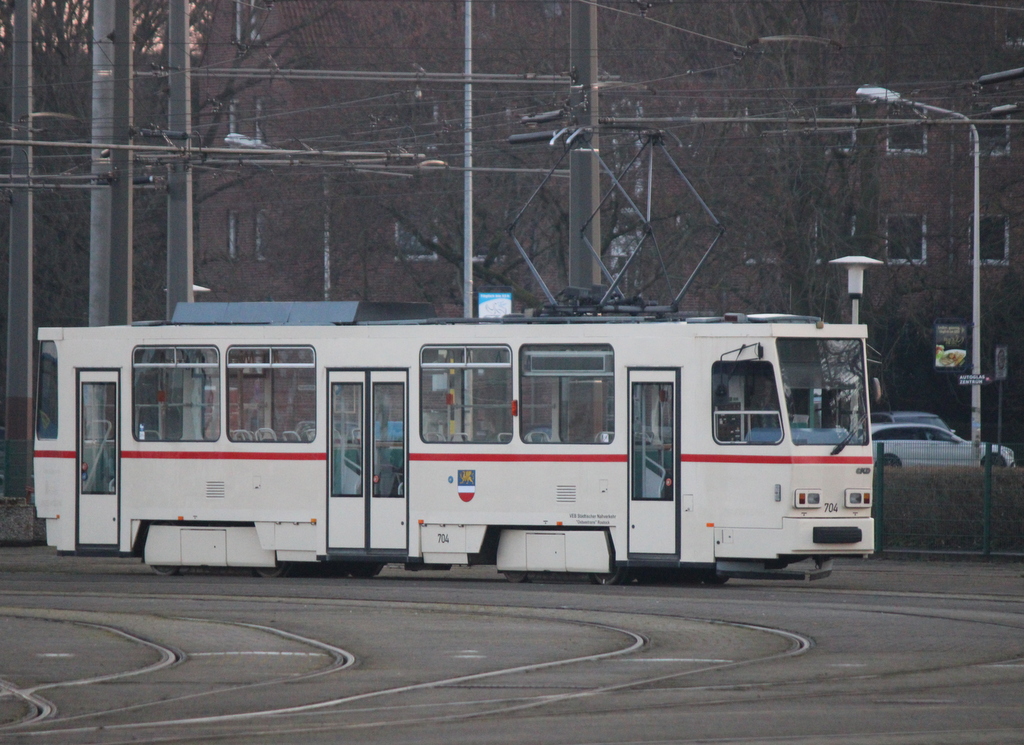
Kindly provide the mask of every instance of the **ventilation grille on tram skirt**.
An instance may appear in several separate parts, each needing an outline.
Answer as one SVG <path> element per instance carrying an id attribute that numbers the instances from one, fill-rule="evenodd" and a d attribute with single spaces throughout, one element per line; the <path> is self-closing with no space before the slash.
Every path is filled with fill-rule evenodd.
<path id="1" fill-rule="evenodd" d="M 572 503 L 576 502 L 577 493 L 577 489 L 576 485 L 556 485 L 556 502 L 565 503 Z"/>
<path id="2" fill-rule="evenodd" d="M 226 495 L 226 491 L 225 482 L 215 481 L 206 482 L 206 498 L 224 498 Z"/>

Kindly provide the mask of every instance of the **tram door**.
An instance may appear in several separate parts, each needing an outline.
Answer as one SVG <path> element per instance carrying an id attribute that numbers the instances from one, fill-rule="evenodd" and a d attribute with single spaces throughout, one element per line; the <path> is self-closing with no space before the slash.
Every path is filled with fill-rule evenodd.
<path id="1" fill-rule="evenodd" d="M 629 370 L 630 407 L 630 441 L 629 460 L 630 482 L 629 521 L 629 552 L 630 556 L 649 555 L 679 556 L 678 486 L 679 456 L 677 412 L 678 370 Z"/>
<path id="2" fill-rule="evenodd" d="M 407 550 L 407 427 L 406 372 L 374 371 L 335 371 L 329 373 L 331 432 L 329 462 L 328 549 L 365 550 Z"/>
<path id="3" fill-rule="evenodd" d="M 77 480 L 77 546 L 116 550 L 118 545 L 120 456 L 118 396 L 119 372 L 114 371 L 80 371 L 78 378 L 78 425 L 76 450 Z"/>

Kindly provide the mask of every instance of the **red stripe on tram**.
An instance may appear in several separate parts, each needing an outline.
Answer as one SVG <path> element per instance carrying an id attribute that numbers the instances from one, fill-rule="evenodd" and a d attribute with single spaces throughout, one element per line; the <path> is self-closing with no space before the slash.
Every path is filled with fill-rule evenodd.
<path id="1" fill-rule="evenodd" d="M 140 459 L 172 459 L 195 460 L 271 460 L 294 461 L 326 461 L 326 453 L 318 452 L 292 453 L 270 452 L 201 451 L 144 451 L 126 450 L 121 452 L 121 458 Z"/>
<path id="2" fill-rule="evenodd" d="M 76 455 L 75 451 L 45 450 L 34 450 L 34 457 L 39 458 L 61 458 L 74 459 Z"/>
<path id="3" fill-rule="evenodd" d="M 470 461 L 485 462 L 570 462 L 593 463 L 627 463 L 627 455 L 623 454 L 509 454 L 487 453 L 410 453 L 409 461 L 440 462 L 466 462 Z"/>
<path id="4" fill-rule="evenodd" d="M 828 455 L 816 456 L 782 456 L 760 455 L 718 454 L 680 454 L 680 461 L 686 463 L 752 464 L 779 464 L 784 465 L 827 464 L 860 465 L 873 465 L 873 459 L 869 456 L 832 456 Z"/>

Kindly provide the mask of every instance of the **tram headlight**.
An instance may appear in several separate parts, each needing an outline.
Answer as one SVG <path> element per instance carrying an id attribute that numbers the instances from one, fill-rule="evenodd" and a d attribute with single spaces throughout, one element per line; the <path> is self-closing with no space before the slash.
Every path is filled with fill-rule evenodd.
<path id="1" fill-rule="evenodd" d="M 845 506 L 848 508 L 870 508 L 872 503 L 872 495 L 870 490 L 858 489 L 847 489 L 845 492 Z"/>
<path id="2" fill-rule="evenodd" d="M 821 491 L 818 489 L 796 489 L 794 497 L 794 506 L 800 509 L 814 509 L 821 508 L 822 504 Z"/>

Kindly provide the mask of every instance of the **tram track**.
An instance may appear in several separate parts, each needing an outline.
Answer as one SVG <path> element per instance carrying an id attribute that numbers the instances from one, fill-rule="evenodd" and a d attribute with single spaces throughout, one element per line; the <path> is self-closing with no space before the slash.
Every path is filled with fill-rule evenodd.
<path id="1" fill-rule="evenodd" d="M 820 674 L 779 680 L 766 673 L 747 678 L 746 682 L 711 686 L 705 678 L 730 669 L 765 664 L 806 653 L 816 645 L 812 634 L 798 633 L 790 626 L 749 624 L 726 619 L 758 601 L 768 614 L 795 605 L 787 600 L 802 592 L 813 602 L 799 604 L 809 614 L 823 613 L 866 614 L 858 623 L 879 625 L 878 619 L 895 618 L 988 627 L 1015 634 L 1024 629 L 1024 618 L 1014 615 L 1024 600 L 995 595 L 831 590 L 839 602 L 828 602 L 825 593 L 785 587 L 784 598 L 765 599 L 779 591 L 759 592 L 756 598 L 704 594 L 670 600 L 716 606 L 716 617 L 644 607 L 667 600 L 656 588 L 632 594 L 576 593 L 562 584 L 550 592 L 510 593 L 513 597 L 490 597 L 487 602 L 438 602 L 412 599 L 330 598 L 295 595 L 258 598 L 227 594 L 196 595 L 136 592 L 132 599 L 152 604 L 201 601 L 206 612 L 224 616 L 229 610 L 214 605 L 245 603 L 287 611 L 291 607 L 335 612 L 346 607 L 400 606 L 419 612 L 477 613 L 565 622 L 561 615 L 595 613 L 642 621 L 657 619 L 728 626 L 788 636 L 788 647 L 782 654 L 659 674 L 636 674 L 614 684 L 566 690 L 566 686 L 493 686 L 493 690 L 513 688 L 526 695 L 473 698 L 464 692 L 489 688 L 503 676 L 555 666 L 585 665 L 594 655 L 498 669 L 479 674 L 437 678 L 415 685 L 383 687 L 351 696 L 339 696 L 305 705 L 240 712 L 226 716 L 165 718 L 155 721 L 75 727 L 63 726 L 89 717 L 127 713 L 158 703 L 184 703 L 193 696 L 80 715 L 72 719 L 41 721 L 0 731 L 0 740 L 16 737 L 31 741 L 78 741 L 112 743 L 122 741 L 176 742 L 194 741 L 197 731 L 207 741 L 270 737 L 289 739 L 329 737 L 338 732 L 376 731 L 403 732 L 426 726 L 466 727 L 473 721 L 547 721 L 553 716 L 637 717 L 645 712 L 683 713 L 750 705 L 783 706 L 881 690 L 899 690 L 903 707 L 937 708 L 950 679 L 967 679 L 976 667 L 1015 663 L 1024 655 L 991 655 L 959 664 L 917 665 L 892 671 L 844 675 L 826 686 Z M 637 653 L 649 644 L 641 626 L 596 624 L 596 628 L 637 635 L 618 655 Z M 863 742 L 928 742 L 923 731 L 877 733 Z M 962 730 L 933 730 L 940 738 L 962 736 L 959 742 L 968 743 L 985 734 L 967 727 Z M 752 739 L 725 736 L 718 742 L 811 742 L 802 737 Z M 119 592 L 93 592 L 73 595 L 102 603 L 125 597 Z M 441 700 L 423 704 L 414 697 L 428 690 L 452 693 Z M 899 601 L 930 602 L 940 600 L 949 607 L 899 608 Z M 46 592 L 4 593 L 41 599 L 54 596 Z M 289 679 L 248 685 L 269 690 Z M 210 617 L 174 616 L 178 619 L 212 623 Z M 697 735 L 671 742 L 713 741 Z M 257 624 L 239 624 L 255 629 L 282 630 Z M 672 687 L 671 683 L 690 679 L 695 684 Z M 852 598 L 881 602 L 849 603 Z M 876 697 L 874 705 L 893 705 Z M 522 601 L 531 600 L 535 605 L 523 609 Z M 615 696 L 629 693 L 625 704 Z M 345 668 L 357 664 L 355 654 Z M 995 737 L 999 729 L 984 730 Z M 637 739 L 636 743 L 665 741 Z M 991 742 L 1014 742 L 1009 738 Z"/>

